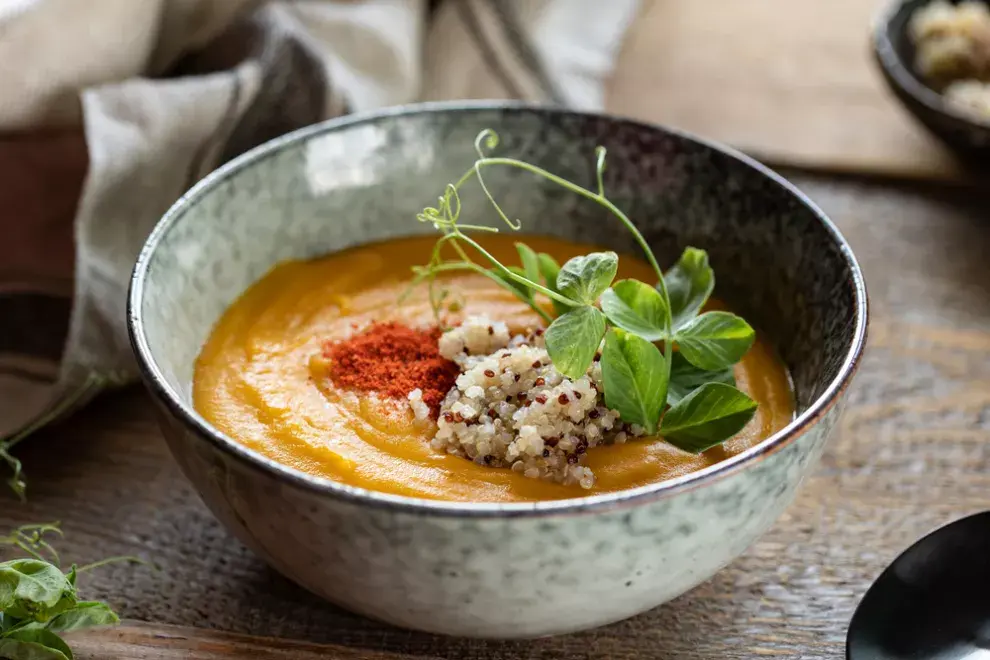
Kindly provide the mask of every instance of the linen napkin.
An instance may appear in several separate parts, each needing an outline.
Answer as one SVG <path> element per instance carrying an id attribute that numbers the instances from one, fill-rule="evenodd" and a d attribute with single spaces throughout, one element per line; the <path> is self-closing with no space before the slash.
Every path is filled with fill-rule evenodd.
<path id="1" fill-rule="evenodd" d="M 604 87 L 626 30 L 638 11 L 639 0 L 393 0 L 274 2 L 237 0 L 0 0 L 0 133 L 82 127 L 88 168 L 73 219 L 43 226 L 26 225 L 17 213 L 0 212 L 0 456 L 20 439 L 79 408 L 104 389 L 132 382 L 137 375 L 125 328 L 126 289 L 132 265 L 145 237 L 165 210 L 196 181 L 223 162 L 279 134 L 334 116 L 418 100 L 498 98 L 601 109 Z M 17 160 L 15 140 L 0 159 Z"/>

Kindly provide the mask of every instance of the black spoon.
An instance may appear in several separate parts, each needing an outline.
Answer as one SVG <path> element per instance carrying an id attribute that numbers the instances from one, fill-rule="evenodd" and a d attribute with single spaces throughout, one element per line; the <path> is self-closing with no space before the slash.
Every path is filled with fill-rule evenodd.
<path id="1" fill-rule="evenodd" d="M 847 639 L 846 660 L 990 660 L 990 511 L 961 519 L 937 530 L 916 543 L 897 558 L 880 576 L 867 592 L 852 617 Z"/>

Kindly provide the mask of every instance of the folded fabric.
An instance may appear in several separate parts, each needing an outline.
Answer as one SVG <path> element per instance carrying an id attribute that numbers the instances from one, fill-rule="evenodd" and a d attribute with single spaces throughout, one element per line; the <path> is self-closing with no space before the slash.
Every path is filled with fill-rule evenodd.
<path id="1" fill-rule="evenodd" d="M 275 136 L 333 116 L 424 99 L 510 98 L 595 109 L 602 108 L 604 83 L 613 66 L 623 37 L 638 8 L 639 0 L 446 0 L 392 0 L 281 2 L 241 0 L 0 0 L 0 131 L 79 126 L 84 129 L 89 166 L 74 219 L 75 269 L 71 303 L 50 281 L 51 263 L 28 263 L 4 270 L 4 256 L 21 250 L 14 239 L 0 247 L 0 454 L 33 430 L 78 408 L 106 387 L 130 383 L 137 375 L 125 328 L 126 289 L 133 262 L 145 238 L 159 217 L 187 188 L 218 165 Z M 20 226 L 18 217 L 1 215 L 0 234 L 24 238 L 36 228 Z"/>

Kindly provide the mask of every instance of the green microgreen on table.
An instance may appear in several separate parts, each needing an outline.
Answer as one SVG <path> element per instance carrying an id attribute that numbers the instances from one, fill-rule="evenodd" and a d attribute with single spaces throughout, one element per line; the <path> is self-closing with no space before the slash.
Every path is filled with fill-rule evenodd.
<path id="1" fill-rule="evenodd" d="M 663 272 L 647 241 L 628 217 L 606 197 L 604 188 L 605 148 L 596 149 L 596 190 L 589 190 L 522 160 L 487 155 L 498 146 L 498 134 L 486 129 L 474 141 L 479 159 L 458 181 L 447 186 L 436 207 L 427 207 L 416 218 L 431 224 L 441 233 L 427 265 L 415 268 L 413 285 L 427 281 L 430 299 L 438 318 L 447 293 L 437 287 L 437 275 L 455 271 L 471 271 L 489 278 L 528 304 L 548 325 L 545 335 L 547 350 L 556 369 L 573 380 L 586 374 L 599 350 L 606 405 L 617 411 L 624 422 L 638 425 L 686 451 L 700 452 L 722 443 L 740 431 L 754 415 L 757 403 L 736 387 L 731 369 L 752 346 L 756 333 L 744 319 L 724 311 L 702 312 L 716 284 L 706 251 L 688 247 L 668 273 Z M 507 166 L 527 171 L 604 207 L 630 232 L 656 274 L 655 283 L 629 279 L 615 282 L 619 257 L 613 252 L 594 252 L 572 258 L 560 266 L 549 254 L 537 253 L 524 243 L 516 243 L 520 265 L 504 265 L 467 232 L 497 232 L 498 228 L 460 223 L 461 204 L 458 189 L 475 178 L 502 221 L 512 230 L 520 230 L 522 223 L 507 216 L 483 180 L 483 169 L 493 166 Z M 457 258 L 443 259 L 443 246 L 449 245 Z"/>
<path id="2" fill-rule="evenodd" d="M 58 554 L 45 538 L 47 534 L 62 535 L 58 523 L 20 526 L 5 537 L 0 537 L 0 546 L 16 548 L 29 556 L 0 562 L 0 657 L 15 660 L 71 660 L 74 654 L 60 635 L 76 630 L 116 624 L 119 620 L 107 603 L 79 600 L 76 584 L 79 575 L 94 568 L 118 561 L 145 562 L 135 557 L 117 557 L 80 567 L 73 566 L 65 573 L 61 568 Z"/>

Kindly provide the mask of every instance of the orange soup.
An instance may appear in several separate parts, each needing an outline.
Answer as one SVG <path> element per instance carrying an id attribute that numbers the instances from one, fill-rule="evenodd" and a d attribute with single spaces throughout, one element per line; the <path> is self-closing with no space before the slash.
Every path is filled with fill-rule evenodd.
<path id="1" fill-rule="evenodd" d="M 319 259 L 281 263 L 248 290 L 226 311 L 215 327 L 195 365 L 193 403 L 202 416 L 227 436 L 281 463 L 307 473 L 354 486 L 406 496 L 461 501 L 529 501 L 580 497 L 655 483 L 709 466 L 747 449 L 786 426 L 794 416 L 794 402 L 787 371 L 761 336 L 734 370 L 738 386 L 760 404 L 755 415 L 743 431 L 720 446 L 697 455 L 680 450 L 658 438 L 639 439 L 621 444 L 597 446 L 588 450 L 585 464 L 594 471 L 597 480 L 590 490 L 532 479 L 508 469 L 483 466 L 461 457 L 437 452 L 429 446 L 434 429 L 417 422 L 406 401 L 384 401 L 373 394 L 339 391 L 331 383 L 312 380 L 309 362 L 326 341 L 346 337 L 372 321 L 396 321 L 415 328 L 436 323 L 425 286 L 417 288 L 400 306 L 398 299 L 408 286 L 412 267 L 426 262 L 436 240 L 433 236 L 397 240 L 360 247 Z M 450 320 L 477 314 L 502 320 L 514 329 L 541 326 L 541 320 L 529 307 L 485 277 L 468 273 L 447 278 L 444 285 L 463 303 Z M 554 239 L 526 236 L 532 249 L 550 254 L 560 262 L 590 251 L 589 246 Z M 485 248 L 504 263 L 515 263 L 517 258 L 512 236 L 486 236 Z M 645 262 L 626 255 L 620 259 L 618 277 L 652 281 L 654 274 Z"/>

